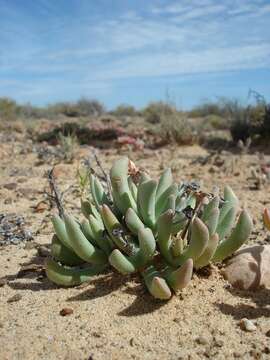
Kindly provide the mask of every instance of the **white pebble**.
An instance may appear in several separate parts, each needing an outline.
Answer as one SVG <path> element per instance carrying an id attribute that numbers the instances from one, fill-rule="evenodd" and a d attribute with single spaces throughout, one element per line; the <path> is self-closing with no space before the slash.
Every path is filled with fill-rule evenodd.
<path id="1" fill-rule="evenodd" d="M 242 330 L 244 330 L 248 332 L 252 332 L 256 330 L 257 329 L 255 324 L 250 320 L 246 318 L 245 318 L 241 319 L 241 320 L 239 324 Z"/>

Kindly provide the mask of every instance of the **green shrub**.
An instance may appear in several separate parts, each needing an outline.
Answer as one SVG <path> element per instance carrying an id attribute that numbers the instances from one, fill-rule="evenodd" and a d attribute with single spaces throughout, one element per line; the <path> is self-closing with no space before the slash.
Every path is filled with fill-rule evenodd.
<path id="1" fill-rule="evenodd" d="M 78 112 L 79 112 L 79 116 L 99 116 L 105 113 L 105 108 L 103 104 L 96 100 L 92 99 L 81 98 L 76 104 Z"/>
<path id="2" fill-rule="evenodd" d="M 27 119 L 34 119 L 47 118 L 51 118 L 53 114 L 50 108 L 33 106 L 31 103 L 25 103 L 27 104 L 20 105 L 18 108 L 18 115 L 20 118 Z"/>
<path id="3" fill-rule="evenodd" d="M 270 137 L 270 106 L 262 96 L 255 92 L 251 92 L 255 94 L 256 105 L 250 105 L 245 107 L 239 104 L 236 100 L 227 102 L 226 107 L 231 123 L 230 131 L 233 139 L 236 142 L 240 140 L 245 141 L 249 138 L 260 137 L 258 138 L 269 139 Z"/>
<path id="4" fill-rule="evenodd" d="M 228 119 L 230 124 L 230 131 L 232 138 L 234 142 L 238 142 L 240 139 L 244 142 L 251 137 L 252 133 L 252 128 L 250 120 L 250 107 L 245 107 L 238 102 L 240 101 L 234 100 L 226 100 L 226 103 L 224 100 L 224 106 L 226 113 Z"/>
<path id="5" fill-rule="evenodd" d="M 152 124 L 156 124 L 161 123 L 161 119 L 162 117 L 172 115 L 176 111 L 175 107 L 167 103 L 160 101 L 158 102 L 152 102 L 148 104 L 146 108 L 144 108 L 142 114 L 146 121 Z"/>
<path id="6" fill-rule="evenodd" d="M 255 126 L 256 134 L 259 134 L 261 138 L 266 139 L 270 139 L 270 103 L 267 103 L 266 99 L 260 94 L 255 91 L 251 90 L 250 89 L 249 95 L 251 95 L 255 98 L 256 102 L 256 106 L 253 106 L 251 110 L 252 122 Z"/>
<path id="7" fill-rule="evenodd" d="M 230 127 L 227 120 L 223 117 L 219 116 L 221 115 L 210 114 L 204 118 L 205 123 L 209 125 L 208 127 L 213 130 L 225 130 L 230 128 Z"/>
<path id="8" fill-rule="evenodd" d="M 96 100 L 90 100 L 83 98 L 78 101 L 73 103 L 74 102 L 60 102 L 50 106 L 50 110 L 56 114 L 57 115 L 63 115 L 69 117 L 92 116 L 99 116 L 105 112 L 105 109 L 103 105 Z"/>
<path id="9" fill-rule="evenodd" d="M 196 139 L 196 134 L 194 129 L 189 121 L 185 115 L 175 110 L 175 111 L 170 114 L 166 115 L 161 115 L 160 124 L 156 128 L 156 133 L 161 137 L 163 141 L 168 143 L 175 142 L 180 145 L 186 145 L 194 143 Z"/>
<path id="10" fill-rule="evenodd" d="M 0 119 L 7 120 L 7 121 L 11 120 L 15 120 L 17 116 L 18 112 L 18 107 L 15 101 L 11 99 L 6 97 L 2 97 L 1 99 L 0 97 Z"/>
<path id="11" fill-rule="evenodd" d="M 265 107 L 264 117 L 263 118 L 263 122 L 260 133 L 263 138 L 270 139 L 270 104 L 267 104 Z"/>
<path id="12" fill-rule="evenodd" d="M 220 101 L 213 103 L 215 102 L 205 102 L 201 104 L 196 106 L 189 112 L 189 116 L 192 117 L 204 117 L 212 115 L 215 115 L 221 117 L 224 115 L 224 109 L 222 105 L 222 101 L 220 99 Z"/>
<path id="13" fill-rule="evenodd" d="M 120 104 L 122 105 L 117 106 L 115 110 L 111 112 L 112 114 L 113 115 L 117 117 L 124 117 L 126 116 L 133 117 L 137 115 L 138 115 L 138 113 L 136 109 L 133 106 L 125 104 Z"/>

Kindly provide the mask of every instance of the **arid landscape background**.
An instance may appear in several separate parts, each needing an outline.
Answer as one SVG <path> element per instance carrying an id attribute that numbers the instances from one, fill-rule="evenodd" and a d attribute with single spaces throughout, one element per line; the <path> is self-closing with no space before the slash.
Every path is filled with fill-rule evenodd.
<path id="1" fill-rule="evenodd" d="M 265 207 L 270 207 L 270 118 L 269 106 L 260 97 L 249 107 L 232 101 L 204 104 L 188 112 L 179 111 L 169 102 L 152 103 L 140 112 L 126 104 L 108 113 L 97 101 L 83 100 L 77 103 L 60 103 L 44 109 L 29 105 L 21 107 L 11 100 L 2 98 L 0 102 L 0 151 L 1 167 L 0 255 L 1 259 L 0 278 L 0 331 L 1 359 L 212 359 L 267 359 L 270 355 L 270 293 L 267 289 L 254 292 L 233 289 L 222 277 L 218 268 L 214 267 L 194 274 L 192 282 L 179 296 L 175 296 L 168 302 L 153 300 L 136 276 L 125 277 L 111 272 L 96 277 L 88 284 L 68 289 L 59 288 L 46 279 L 43 266 L 53 231 L 50 218 L 55 209 L 50 199 L 47 172 L 54 167 L 54 174 L 60 191 L 64 193 L 64 206 L 75 214 L 79 214 L 80 196 L 78 169 L 87 161 L 93 164 L 95 153 L 108 171 L 113 161 L 125 153 L 138 165 L 156 178 L 164 168 L 171 167 L 176 180 L 198 180 L 206 191 L 229 184 L 252 215 L 255 225 L 249 244 L 270 244 L 270 235 L 263 229 L 262 212 Z M 255 332 L 246 332 L 238 325 L 242 318 L 249 318 L 256 326 Z M 61 317 L 60 311 L 67 308 L 73 313 Z"/>

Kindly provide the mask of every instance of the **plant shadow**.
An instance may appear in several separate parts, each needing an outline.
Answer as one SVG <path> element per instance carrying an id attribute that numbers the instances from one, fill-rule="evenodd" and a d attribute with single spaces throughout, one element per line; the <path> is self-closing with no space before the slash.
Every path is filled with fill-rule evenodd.
<path id="1" fill-rule="evenodd" d="M 111 272 L 92 280 L 91 283 L 87 284 L 87 288 L 86 290 L 74 296 L 68 298 L 67 301 L 85 301 L 95 299 L 109 295 L 118 290 L 122 288 L 122 292 L 126 293 L 135 297 L 135 299 L 132 304 L 118 313 L 119 316 L 126 316 L 128 317 L 137 316 L 153 312 L 153 311 L 157 310 L 165 304 L 164 301 L 160 301 L 155 299 L 148 294 L 145 288 L 141 285 L 139 276 L 137 274 L 131 275 L 126 279 L 120 274 L 116 272 Z M 128 283 L 125 283 L 127 279 Z"/>
<path id="2" fill-rule="evenodd" d="M 2 279 L 6 280 L 9 287 L 15 290 L 24 290 L 37 291 L 55 289 L 58 287 L 49 281 L 46 276 L 45 271 L 44 265 L 45 257 L 37 255 L 34 255 L 28 262 L 21 263 L 21 267 L 17 273 L 9 275 L 7 275 Z M 35 282 L 30 281 L 24 282 L 20 282 L 20 278 L 21 279 L 35 280 Z"/>
<path id="3" fill-rule="evenodd" d="M 110 272 L 103 274 L 97 276 L 99 277 L 93 279 L 88 283 L 83 284 L 76 288 L 78 289 L 82 288 L 87 287 L 84 291 L 76 295 L 69 297 L 66 301 L 84 301 L 96 299 L 110 294 L 114 292 L 120 288 L 124 285 L 124 278 L 119 274 L 115 272 Z"/>
<path id="4" fill-rule="evenodd" d="M 83 290 L 78 294 L 71 296 L 67 300 L 68 302 L 79 301 L 87 301 L 104 297 L 111 294 L 120 289 L 126 294 L 133 295 L 135 299 L 132 304 L 118 313 L 118 315 L 128 317 L 137 316 L 153 312 L 164 306 L 166 302 L 155 299 L 149 294 L 140 281 L 140 277 L 136 274 L 125 277 L 115 271 L 108 270 L 108 271 L 101 274 L 93 278 L 90 282 L 84 283 L 74 288 L 77 290 Z M 28 261 L 21 264 L 22 268 L 16 273 L 11 275 L 7 275 L 4 279 L 6 280 L 9 287 L 15 290 L 22 291 L 29 290 L 34 292 L 60 289 L 59 287 L 47 279 L 44 267 L 44 262 L 45 258 L 37 255 L 35 255 Z M 28 281 L 21 281 L 21 279 L 25 279 Z"/>
<path id="5" fill-rule="evenodd" d="M 118 313 L 119 316 L 129 317 L 133 317 L 142 315 L 150 313 L 152 313 L 157 310 L 164 306 L 167 302 L 153 298 L 148 292 L 142 285 L 140 282 L 138 285 L 126 288 L 124 292 L 135 296 L 135 299 L 132 304 Z"/>

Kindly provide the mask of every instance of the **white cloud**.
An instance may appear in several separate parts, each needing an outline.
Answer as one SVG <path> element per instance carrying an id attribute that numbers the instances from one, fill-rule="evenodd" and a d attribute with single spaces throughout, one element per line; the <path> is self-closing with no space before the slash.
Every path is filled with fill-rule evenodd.
<path id="1" fill-rule="evenodd" d="M 270 44 L 262 44 L 260 45 L 253 45 L 240 47 L 224 48 L 214 48 L 202 51 L 192 52 L 183 52 L 179 51 L 155 54 L 133 56 L 110 65 L 107 69 L 103 69 L 103 72 L 98 75 L 93 77 L 93 80 L 110 80 L 122 78 L 139 77 L 156 77 L 170 75 L 183 75 L 210 72 L 218 72 L 234 70 L 249 69 L 260 67 L 270 67 Z"/>
<path id="2" fill-rule="evenodd" d="M 239 1 L 227 0 L 219 3 L 213 0 L 198 0 L 168 1 L 164 7 L 152 6 L 152 11 L 131 10 L 112 17 L 92 18 L 85 10 L 75 18 L 57 15 L 57 3 L 45 0 L 38 0 L 37 4 L 50 15 L 46 24 L 41 24 L 34 18 L 30 18 L 29 14 L 16 12 L 12 7 L 6 11 L 7 17 L 2 17 L 0 36 L 0 77 L 6 77 L 10 74 L 10 81 L 0 83 L 0 91 L 10 90 L 11 84 L 24 96 L 37 93 L 61 92 L 61 88 L 69 86 L 76 91 L 90 91 L 105 92 L 112 88 L 112 83 L 118 80 L 139 77 L 153 77 L 217 72 L 270 67 L 269 22 L 270 5 L 254 0 Z M 25 81 L 30 83 L 29 87 L 24 86 Z"/>

